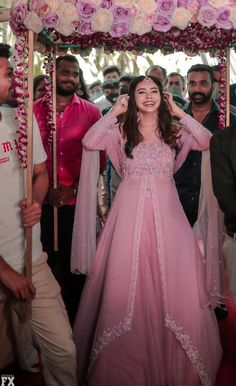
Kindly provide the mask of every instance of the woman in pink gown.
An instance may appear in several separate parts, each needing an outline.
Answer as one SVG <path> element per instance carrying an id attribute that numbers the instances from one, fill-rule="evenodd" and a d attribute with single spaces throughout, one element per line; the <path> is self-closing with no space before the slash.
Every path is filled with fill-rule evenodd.
<path id="1" fill-rule="evenodd" d="M 182 164 L 189 150 L 207 150 L 211 133 L 179 108 L 168 93 L 163 93 L 160 82 L 156 78 L 140 76 L 131 82 L 129 95 L 119 97 L 111 111 L 94 125 L 84 137 L 83 144 L 89 154 L 93 150 L 106 150 L 113 164 L 121 175 L 122 179 L 92 261 L 92 265 L 82 298 L 74 327 L 74 336 L 78 352 L 79 386 L 213 386 L 221 357 L 221 350 L 218 329 L 214 314 L 210 307 L 212 301 L 205 288 L 204 265 L 205 263 L 180 203 L 173 178 L 173 174 Z M 73 242 L 72 267 L 76 271 L 76 261 L 80 258 L 78 249 L 80 243 Z M 81 230 L 76 221 L 73 238 L 77 239 Z M 124 115 L 124 126 L 117 125 L 117 117 Z M 91 171 L 86 170 L 85 177 L 89 180 Z M 171 115 L 178 118 L 179 122 L 171 120 Z"/>

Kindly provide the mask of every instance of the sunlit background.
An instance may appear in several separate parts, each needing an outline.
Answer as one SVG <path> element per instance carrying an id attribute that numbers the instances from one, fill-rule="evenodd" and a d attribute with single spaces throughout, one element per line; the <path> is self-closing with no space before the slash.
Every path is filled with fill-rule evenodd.
<path id="1" fill-rule="evenodd" d="M 102 48 L 97 49 L 93 48 L 87 56 L 76 55 L 84 74 L 84 78 L 87 84 L 89 84 L 98 79 L 102 80 L 102 69 L 107 66 L 114 64 L 119 66 L 123 73 L 128 73 L 136 75 L 140 74 L 144 74 L 146 69 L 153 64 L 158 64 L 167 69 L 167 74 L 174 71 L 178 71 L 184 76 L 185 76 L 189 67 L 194 64 L 201 63 L 205 63 L 211 65 L 215 65 L 218 63 L 216 57 L 211 57 L 208 53 L 204 52 L 199 53 L 197 56 L 188 56 L 182 52 L 176 52 L 165 56 L 160 50 L 156 51 L 154 54 L 144 53 L 140 55 L 136 55 L 130 52 L 115 52 L 111 54 L 104 53 Z M 9 27 L 9 23 L 0 23 L 0 41 L 14 46 L 14 37 Z M 230 61 L 230 83 L 236 83 L 236 55 L 233 49 L 231 50 Z M 36 52 L 35 55 L 35 61 L 34 76 L 43 73 L 42 65 L 43 63 L 43 56 Z M 0 0 L 0 8 L 10 8 L 13 0 Z"/>

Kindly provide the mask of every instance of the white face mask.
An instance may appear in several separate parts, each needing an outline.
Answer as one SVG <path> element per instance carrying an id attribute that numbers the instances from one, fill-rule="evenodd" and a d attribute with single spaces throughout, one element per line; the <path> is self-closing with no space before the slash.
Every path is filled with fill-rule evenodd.
<path id="1" fill-rule="evenodd" d="M 90 98 L 93 102 L 95 100 L 104 94 L 103 93 L 102 91 L 101 91 L 97 91 L 93 93 Z"/>
<path id="2" fill-rule="evenodd" d="M 170 86 L 166 88 L 166 91 L 171 93 L 172 94 L 180 96 L 182 96 L 180 91 L 179 88 L 171 86 Z"/>

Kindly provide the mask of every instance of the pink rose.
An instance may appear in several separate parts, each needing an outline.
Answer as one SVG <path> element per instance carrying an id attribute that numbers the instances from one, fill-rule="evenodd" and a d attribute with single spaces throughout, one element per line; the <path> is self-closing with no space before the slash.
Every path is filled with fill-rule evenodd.
<path id="1" fill-rule="evenodd" d="M 176 7 L 177 5 L 177 0 L 159 0 L 158 3 L 158 8 L 159 12 L 163 15 L 170 15 Z"/>
<path id="2" fill-rule="evenodd" d="M 172 26 L 171 20 L 167 17 L 169 16 L 163 16 L 159 14 L 158 14 L 154 21 L 153 20 L 153 25 L 152 25 L 154 30 L 162 32 L 166 32 L 170 30 Z"/>
<path id="3" fill-rule="evenodd" d="M 223 7 L 219 9 L 216 25 L 217 28 L 231 29 L 233 26 L 230 20 L 230 8 L 228 7 Z"/>
<path id="4" fill-rule="evenodd" d="M 23 23 L 25 18 L 28 13 L 28 9 L 26 4 L 22 3 L 20 3 L 14 7 L 11 11 L 11 16 L 10 25 L 13 31 L 16 35 L 23 29 L 24 29 Z"/>
<path id="5" fill-rule="evenodd" d="M 200 24 L 206 27 L 211 27 L 216 23 L 218 14 L 217 10 L 209 6 L 204 6 L 200 8 L 199 13 L 197 19 Z"/>
<path id="6" fill-rule="evenodd" d="M 129 33 L 129 29 L 128 24 L 129 23 L 120 21 L 118 22 L 114 22 L 112 26 L 110 32 L 109 32 L 112 37 L 119 37 L 127 35 Z"/>
<path id="7" fill-rule="evenodd" d="M 48 15 L 42 18 L 43 25 L 47 28 L 55 28 L 56 24 L 57 26 L 58 20 L 58 15 L 55 13 L 51 13 L 53 14 L 48 14 Z"/>

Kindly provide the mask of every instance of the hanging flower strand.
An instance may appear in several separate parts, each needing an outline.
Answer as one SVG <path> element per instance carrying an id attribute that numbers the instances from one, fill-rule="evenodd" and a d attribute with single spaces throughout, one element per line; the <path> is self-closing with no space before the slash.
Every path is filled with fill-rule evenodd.
<path id="1" fill-rule="evenodd" d="M 219 128 L 224 128 L 226 124 L 226 113 L 225 115 L 226 109 L 226 93 L 225 91 L 227 86 L 226 85 L 226 79 L 225 75 L 226 67 L 226 50 L 220 50 L 217 55 L 219 59 L 219 63 L 218 66 L 221 76 L 220 75 L 219 86 L 219 102 L 220 110 L 218 116 L 218 124 Z"/>
<path id="2" fill-rule="evenodd" d="M 52 99 L 53 89 L 52 81 L 53 77 L 53 56 L 52 52 L 49 52 L 45 58 L 43 67 L 48 78 L 45 79 L 45 86 L 46 92 L 44 97 L 47 103 L 48 110 L 47 113 L 47 124 L 49 129 L 48 140 L 49 145 L 51 145 L 52 144 L 53 132 L 55 130 L 55 126 L 53 120 L 53 103 Z"/>
<path id="3" fill-rule="evenodd" d="M 21 167 L 26 168 L 27 166 L 27 108 L 29 95 L 28 94 L 28 49 L 26 36 L 25 32 L 22 31 L 17 37 L 15 45 L 15 50 L 14 59 L 16 66 L 15 73 L 14 86 L 14 90 L 15 94 L 18 104 L 16 118 L 18 121 L 19 127 L 17 131 L 18 137 L 18 151 Z"/>

